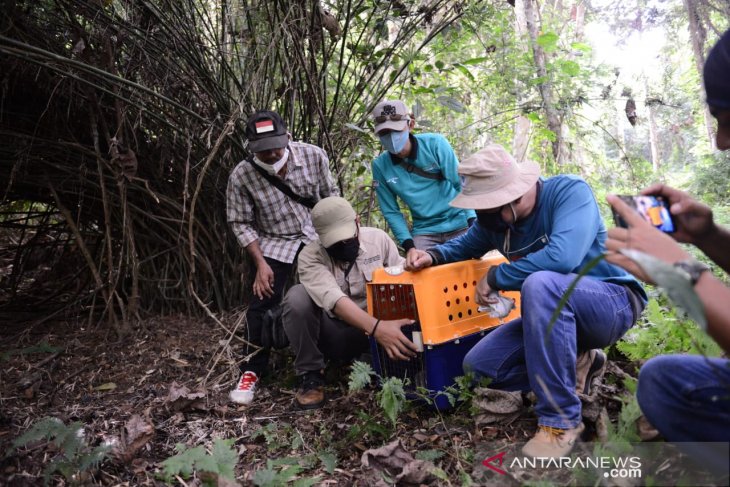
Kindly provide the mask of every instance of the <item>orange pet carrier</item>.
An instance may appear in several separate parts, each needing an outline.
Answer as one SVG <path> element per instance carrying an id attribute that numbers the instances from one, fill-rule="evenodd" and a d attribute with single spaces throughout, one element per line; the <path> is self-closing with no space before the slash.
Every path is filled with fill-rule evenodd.
<path id="1" fill-rule="evenodd" d="M 374 272 L 372 281 L 367 285 L 368 311 L 373 317 L 386 320 L 408 318 L 416 320 L 413 325 L 402 327 L 402 331 L 421 349 L 416 358 L 409 361 L 392 360 L 371 336 L 371 346 L 373 366 L 382 377 L 398 377 L 406 380 L 408 388 L 412 390 L 423 388 L 429 391 L 435 406 L 439 409 L 448 409 L 452 404 L 444 390 L 454 384 L 455 377 L 463 375 L 462 362 L 465 355 L 490 329 L 520 316 L 520 292 L 508 292 L 504 294 L 515 299 L 516 308 L 506 317 L 501 319 L 490 317 L 487 312 L 478 311 L 479 306 L 474 299 L 476 286 L 491 266 L 507 262 L 500 254 L 489 254 L 480 260 L 472 260 L 432 267 L 415 273 L 405 272 L 398 275 L 390 275 L 384 268 Z"/>

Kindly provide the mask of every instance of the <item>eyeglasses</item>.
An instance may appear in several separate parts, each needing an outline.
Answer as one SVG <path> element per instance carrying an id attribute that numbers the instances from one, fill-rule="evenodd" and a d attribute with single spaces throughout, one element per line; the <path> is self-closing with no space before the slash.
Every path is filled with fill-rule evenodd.
<path id="1" fill-rule="evenodd" d="M 377 123 L 382 123 L 388 120 L 395 121 L 410 120 L 410 117 L 407 115 L 395 114 L 391 114 L 393 115 L 387 115 L 375 116 L 373 120 Z"/>

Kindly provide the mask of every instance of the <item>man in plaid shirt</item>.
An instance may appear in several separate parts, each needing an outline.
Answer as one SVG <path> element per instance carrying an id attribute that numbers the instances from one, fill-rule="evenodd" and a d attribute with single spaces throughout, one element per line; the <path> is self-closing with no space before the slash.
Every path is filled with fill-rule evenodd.
<path id="1" fill-rule="evenodd" d="M 245 133 L 253 157 L 239 163 L 230 174 L 227 190 L 227 219 L 241 246 L 245 248 L 255 264 L 257 271 L 253 286 L 253 295 L 247 312 L 246 343 L 244 347 L 245 362 L 241 368 L 243 374 L 236 387 L 230 394 L 231 400 L 241 404 L 249 404 L 253 399 L 257 382 L 268 366 L 269 351 L 251 346 L 261 344 L 262 319 L 266 311 L 280 303 L 284 286 L 293 272 L 298 252 L 304 245 L 317 238 L 311 219 L 310 208 L 288 196 L 267 180 L 262 171 L 281 180 L 298 197 L 315 201 L 340 194 L 330 171 L 328 157 L 322 149 L 313 145 L 291 141 L 286 125 L 279 115 L 272 111 L 256 111 L 247 121 Z"/>

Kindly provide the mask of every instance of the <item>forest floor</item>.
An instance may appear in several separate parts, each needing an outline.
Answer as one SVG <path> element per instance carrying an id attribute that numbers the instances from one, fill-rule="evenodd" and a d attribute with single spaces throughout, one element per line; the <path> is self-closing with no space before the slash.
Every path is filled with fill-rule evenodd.
<path id="1" fill-rule="evenodd" d="M 232 439 L 236 481 L 242 485 L 286 485 L 287 480 L 298 479 L 297 485 L 338 485 L 441 484 L 522 485 L 546 480 L 539 471 L 510 471 L 503 475 L 482 465 L 483 460 L 530 438 L 537 425 L 533 410 L 526 406 L 507 426 L 477 424 L 469 403 L 443 414 L 414 402 L 407 405 L 394 426 L 377 404 L 375 389 L 348 393 L 348 369 L 328 370 L 327 404 L 320 410 L 304 412 L 293 407 L 295 383 L 289 357 L 285 353 L 275 357 L 274 375 L 278 379 L 265 381 L 251 406 L 236 406 L 228 401 L 228 392 L 239 376 L 226 331 L 210 320 L 173 316 L 145 320 L 129 337 L 118 343 L 107 329 L 78 323 L 48 323 L 28 329 L 10 330 L 0 350 L 0 485 L 24 486 L 41 484 L 48 464 L 60 466 L 51 479 L 54 485 L 200 485 L 203 481 L 213 485 L 236 485 L 222 476 L 187 475 L 184 468 L 165 479 L 162 462 L 177 453 L 175 445 L 202 446 L 215 455 L 215 439 Z M 616 423 L 626 392 L 620 381 L 628 375 L 612 361 L 606 378 L 594 398 L 603 415 L 588 427 L 589 435 L 605 435 L 607 417 Z M 76 433 L 88 447 L 55 446 L 46 439 L 34 439 L 11 451 L 11 443 L 44 417 L 55 417 L 67 425 L 77 422 L 83 425 L 83 434 Z M 112 447 L 100 465 L 73 474 L 83 459 L 79 454 L 104 443 Z M 63 478 L 64 453 L 71 467 Z M 565 483 L 559 471 L 553 482 Z M 620 364 L 628 371 L 635 370 L 629 364 Z M 222 455 L 214 460 L 225 463 Z"/>

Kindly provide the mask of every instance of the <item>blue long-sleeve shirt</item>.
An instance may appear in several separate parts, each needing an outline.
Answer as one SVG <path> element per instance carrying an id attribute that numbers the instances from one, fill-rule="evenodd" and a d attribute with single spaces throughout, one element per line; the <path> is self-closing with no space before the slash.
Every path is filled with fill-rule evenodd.
<path id="1" fill-rule="evenodd" d="M 441 173 L 445 178 L 439 181 L 409 172 L 400 164 L 396 163 L 388 152 L 384 152 L 373 161 L 372 168 L 380 209 L 399 243 L 412 239 L 412 235 L 424 235 L 449 232 L 467 227 L 469 219 L 475 217 L 474 211 L 450 207 L 449 202 L 461 191 L 461 180 L 457 171 L 458 161 L 452 148 L 446 138 L 438 134 L 427 133 L 411 136 L 412 151 L 407 161 L 422 170 L 436 174 Z M 410 210 L 412 219 L 412 230 L 409 230 L 407 222 L 399 207 L 398 198 L 400 198 Z"/>
<path id="2" fill-rule="evenodd" d="M 509 234 L 509 244 L 505 247 L 506 233 L 490 232 L 476 222 L 466 234 L 430 249 L 438 264 L 480 257 L 492 249 L 500 251 L 512 263 L 499 265 L 491 270 L 489 276 L 490 286 L 503 290 L 520 290 L 525 279 L 535 271 L 548 270 L 565 274 L 578 272 L 589 262 L 605 252 L 606 230 L 590 186 L 578 176 L 562 175 L 542 180 L 534 210 L 526 219 L 518 222 Z M 585 275 L 601 280 L 631 287 L 645 302 L 646 293 L 636 279 L 621 268 L 602 260 Z"/>

